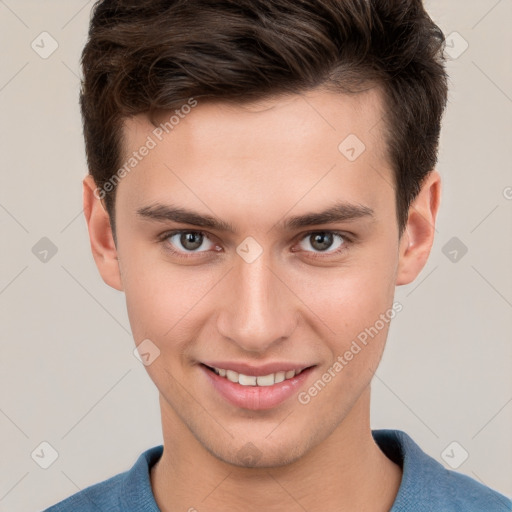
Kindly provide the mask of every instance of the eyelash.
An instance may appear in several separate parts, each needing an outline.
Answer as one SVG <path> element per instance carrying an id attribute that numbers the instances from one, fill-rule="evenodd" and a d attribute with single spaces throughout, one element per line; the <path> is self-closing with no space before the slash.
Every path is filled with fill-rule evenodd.
<path id="1" fill-rule="evenodd" d="M 352 238 L 343 232 L 328 230 L 314 230 L 300 235 L 299 242 L 315 234 L 330 234 L 338 236 L 342 238 L 343 242 L 341 246 L 333 252 L 317 253 L 311 253 L 310 257 L 315 259 L 331 257 L 345 252 L 353 242 Z M 201 254 L 208 251 L 206 251 L 187 253 L 183 253 L 172 248 L 172 246 L 167 242 L 170 237 L 179 234 L 187 233 L 198 234 L 209 239 L 208 233 L 202 231 L 190 230 L 173 230 L 175 231 L 166 232 L 159 236 L 159 240 L 165 247 L 165 249 L 175 256 L 179 258 L 185 259 L 193 257 L 197 257 L 196 254 Z M 297 253 L 301 251 L 293 251 Z"/>

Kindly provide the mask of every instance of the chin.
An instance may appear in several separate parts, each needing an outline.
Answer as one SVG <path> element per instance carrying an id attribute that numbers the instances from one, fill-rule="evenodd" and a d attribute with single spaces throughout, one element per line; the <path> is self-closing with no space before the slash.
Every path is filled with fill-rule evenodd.
<path id="1" fill-rule="evenodd" d="M 249 468 L 259 468 L 264 469 L 281 467 L 291 464 L 300 458 L 303 454 L 303 450 L 298 450 L 295 445 L 293 452 L 283 447 L 277 451 L 272 448 L 261 450 L 255 447 L 252 443 L 248 442 L 237 451 L 229 453 L 229 458 L 223 461 L 238 467 Z"/>
<path id="2" fill-rule="evenodd" d="M 275 468 L 288 465 L 295 462 L 308 452 L 312 444 L 305 439 L 295 438 L 289 435 L 276 437 L 272 439 L 263 439 L 259 436 L 251 441 L 251 436 L 248 435 L 245 442 L 234 442 L 227 446 L 211 445 L 208 447 L 203 442 L 203 446 L 216 458 L 228 464 L 243 468 Z"/>

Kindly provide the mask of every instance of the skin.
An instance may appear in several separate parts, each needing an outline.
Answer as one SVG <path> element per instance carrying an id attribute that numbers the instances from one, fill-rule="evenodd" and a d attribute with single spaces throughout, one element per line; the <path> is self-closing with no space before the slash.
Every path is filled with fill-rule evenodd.
<path id="1" fill-rule="evenodd" d="M 440 196 L 440 176 L 433 169 L 410 209 L 406 232 L 399 238 L 392 173 L 383 138 L 383 105 L 379 89 L 374 88 L 351 97 L 317 89 L 304 94 L 277 97 L 253 104 L 200 103 L 118 184 L 116 194 L 116 244 L 102 202 L 93 194 L 96 186 L 91 176 L 84 178 L 84 207 L 93 255 L 104 282 L 125 294 L 135 343 L 149 338 L 160 350 L 160 356 L 145 369 L 159 390 L 164 444 L 163 455 L 151 472 L 152 489 L 161 511 L 353 511 L 383 512 L 390 510 L 400 484 L 401 469 L 384 455 L 373 440 L 370 427 L 370 382 L 383 354 L 389 323 L 306 406 L 294 396 L 273 409 L 257 411 L 232 406 L 213 389 L 198 364 L 208 360 L 244 361 L 256 365 L 274 361 L 304 362 L 315 367 L 299 391 L 307 390 L 348 349 L 355 338 L 392 307 L 395 287 L 412 282 L 425 265 L 432 245 Z M 198 250 L 180 244 L 180 236 L 161 240 L 160 236 L 173 229 L 202 231 L 193 225 L 142 218 L 136 211 L 157 203 L 177 205 L 230 222 L 237 231 L 231 234 L 202 228 L 207 235 Z M 320 211 L 340 200 L 372 208 L 374 215 L 283 232 L 277 224 L 289 216 Z M 127 121 L 124 128 L 126 156 L 144 144 L 154 128 L 143 114 Z M 366 150 L 352 163 L 337 148 L 351 132 L 364 142 Z M 250 235 L 264 250 L 256 260 L 248 264 L 235 250 Z M 312 231 L 340 231 L 348 236 L 334 239 L 323 252 L 308 233 Z M 251 442 L 260 456 L 253 464 L 242 460 L 238 451 Z M 193 255 L 187 259 L 174 256 L 168 248 Z"/>

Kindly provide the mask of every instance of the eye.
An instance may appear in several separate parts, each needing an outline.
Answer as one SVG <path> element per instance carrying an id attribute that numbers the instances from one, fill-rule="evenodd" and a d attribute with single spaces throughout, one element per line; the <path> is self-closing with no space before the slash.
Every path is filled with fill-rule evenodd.
<path id="1" fill-rule="evenodd" d="M 207 234 L 201 231 L 179 230 L 165 233 L 159 237 L 160 241 L 164 244 L 165 249 L 175 256 L 182 258 L 194 257 L 198 254 L 206 253 L 212 250 L 217 252 L 222 250 L 219 246 L 213 243 L 209 238 Z M 339 254 L 347 250 L 351 241 L 348 236 L 343 233 L 331 231 L 316 231 L 307 233 L 303 235 L 299 244 L 301 250 L 312 253 L 312 257 L 325 257 Z M 297 252 L 296 248 L 291 251 Z"/>
<path id="2" fill-rule="evenodd" d="M 178 256 L 187 257 L 196 253 L 203 253 L 212 249 L 212 243 L 210 240 L 210 244 L 206 243 L 209 239 L 205 233 L 198 231 L 188 231 L 182 230 L 166 233 L 162 235 L 161 239 L 170 251 Z M 205 250 L 200 250 L 202 248 Z"/>
<path id="3" fill-rule="evenodd" d="M 316 232 L 310 232 L 303 236 L 301 244 L 299 244 L 303 249 L 309 252 L 312 249 L 313 254 L 318 254 L 321 256 L 323 252 L 329 255 L 340 253 L 345 250 L 349 240 L 345 235 L 337 232 L 327 231 L 318 231 Z"/>

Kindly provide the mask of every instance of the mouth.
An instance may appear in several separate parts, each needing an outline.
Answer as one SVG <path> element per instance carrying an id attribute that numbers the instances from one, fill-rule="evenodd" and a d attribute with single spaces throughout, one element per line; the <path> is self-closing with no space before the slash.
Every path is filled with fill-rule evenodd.
<path id="1" fill-rule="evenodd" d="M 270 373 L 266 375 L 247 375 L 230 369 L 226 369 L 204 365 L 209 370 L 233 383 L 237 383 L 243 386 L 271 386 L 292 379 L 310 367 L 288 370 L 281 370 L 274 373 Z"/>
<path id="2" fill-rule="evenodd" d="M 200 367 L 206 375 L 209 382 L 218 393 L 226 400 L 237 407 L 253 410 L 264 410 L 276 407 L 296 393 L 312 372 L 315 366 L 306 366 L 294 368 L 283 369 L 273 372 L 268 372 L 269 367 L 249 368 L 242 373 L 231 368 L 226 368 L 200 363 Z M 239 364 L 236 369 L 242 369 Z"/>

